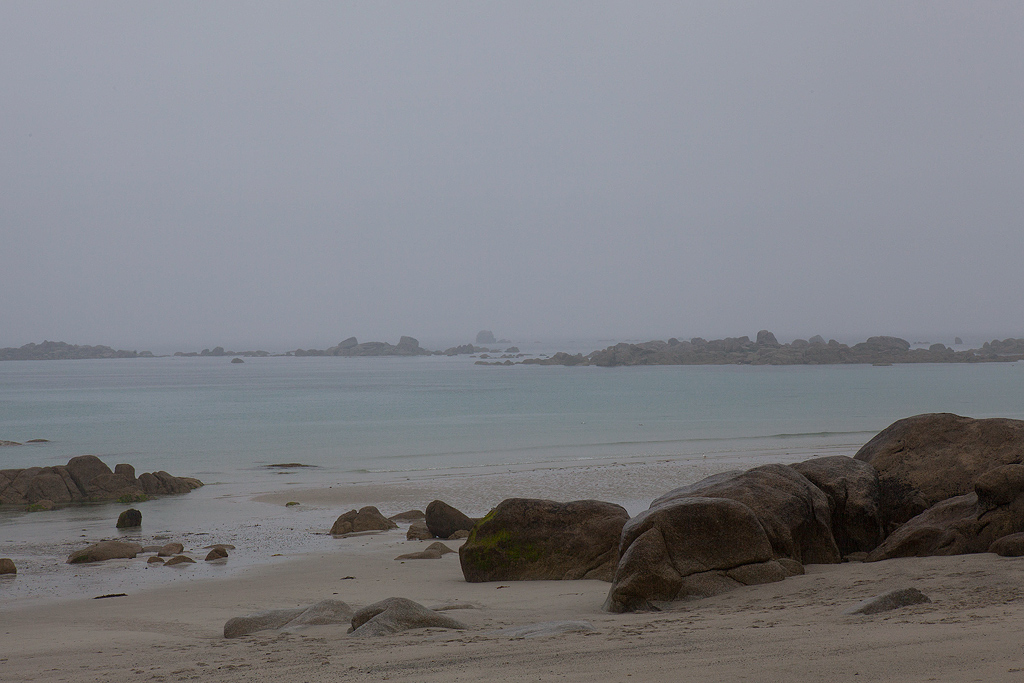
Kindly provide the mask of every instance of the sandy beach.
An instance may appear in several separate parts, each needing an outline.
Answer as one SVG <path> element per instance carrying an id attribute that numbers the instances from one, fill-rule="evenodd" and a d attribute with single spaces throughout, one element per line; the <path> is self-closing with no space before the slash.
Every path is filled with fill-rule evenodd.
<path id="1" fill-rule="evenodd" d="M 1024 655 L 1019 634 L 1024 622 L 1024 560 L 986 554 L 808 566 L 806 574 L 697 601 L 679 602 L 663 612 L 609 614 L 600 609 L 610 584 L 598 581 L 542 581 L 470 584 L 464 581 L 456 553 L 434 560 L 395 561 L 396 556 L 425 548 L 428 542 L 406 540 L 405 525 L 394 531 L 334 539 L 334 550 L 247 568 L 220 578 L 202 578 L 128 591 L 125 597 L 44 601 L 3 610 L 0 632 L 0 681 L 319 681 L 370 680 L 420 681 L 769 680 L 824 681 L 1024 681 Z M 465 630 L 420 629 L 386 637 L 352 638 L 344 626 L 316 626 L 290 633 L 268 631 L 229 640 L 222 636 L 227 619 L 263 610 L 307 606 L 325 599 L 343 600 L 357 609 L 389 597 L 405 597 L 429 606 L 458 604 L 467 608 L 445 611 L 467 625 Z M 921 589 L 933 602 L 871 616 L 847 616 L 843 611 L 865 599 L 906 585 Z M 593 631 L 514 639 L 501 629 L 565 620 L 590 622 Z M 355 495 L 334 490 L 280 494 L 326 505 Z M 392 491 L 392 505 L 404 501 L 404 493 Z M 366 497 L 385 492 L 366 486 Z M 195 571 L 189 566 L 160 571 Z M 461 542 L 445 541 L 453 550 Z"/>

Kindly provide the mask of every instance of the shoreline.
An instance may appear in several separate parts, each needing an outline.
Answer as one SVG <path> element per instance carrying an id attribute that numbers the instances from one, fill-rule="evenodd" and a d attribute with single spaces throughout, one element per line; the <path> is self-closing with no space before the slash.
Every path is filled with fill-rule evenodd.
<path id="1" fill-rule="evenodd" d="M 425 546 L 426 542 L 405 540 L 403 530 L 337 539 L 336 549 L 244 570 L 231 576 L 153 587 L 105 600 L 82 599 L 4 611 L 0 675 L 5 681 L 182 680 L 198 677 L 213 681 L 292 680 L 316 681 L 357 680 L 441 681 L 464 680 L 625 680 L 629 675 L 652 681 L 699 680 L 862 680 L 1021 680 L 1018 631 L 1024 621 L 1024 560 L 986 554 L 808 566 L 806 574 L 701 600 L 677 603 L 663 612 L 609 614 L 600 609 L 609 584 L 598 581 L 532 581 L 466 584 L 454 554 L 435 560 L 399 562 L 393 557 Z M 258 611 L 308 605 L 324 599 L 344 600 L 356 608 L 396 595 L 428 605 L 456 601 L 473 607 L 448 613 L 466 624 L 466 630 L 421 629 L 378 638 L 348 638 L 345 626 L 316 626 L 292 633 L 262 632 L 236 639 L 221 637 L 226 619 Z M 921 588 L 934 602 L 871 616 L 845 616 L 842 610 L 870 597 L 907 584 Z M 516 640 L 499 633 L 500 629 L 558 620 L 588 621 L 594 631 Z"/>

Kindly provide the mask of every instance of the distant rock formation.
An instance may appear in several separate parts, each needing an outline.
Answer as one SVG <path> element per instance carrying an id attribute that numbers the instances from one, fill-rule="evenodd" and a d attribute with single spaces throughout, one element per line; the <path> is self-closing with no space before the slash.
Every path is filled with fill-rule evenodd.
<path id="1" fill-rule="evenodd" d="M 413 356 L 430 355 L 432 352 L 419 346 L 419 342 L 414 337 L 402 336 L 397 345 L 392 345 L 386 342 L 365 342 L 360 344 L 355 337 L 351 337 L 341 342 L 337 345 L 324 350 L 309 349 L 309 350 L 298 349 L 291 353 L 295 356 L 341 356 L 348 357 L 371 356 Z"/>
<path id="2" fill-rule="evenodd" d="M 9 347 L 0 349 L 0 360 L 58 360 L 93 359 L 154 357 L 150 351 L 139 351 L 116 350 L 107 346 L 70 345 L 64 342 L 52 342 L 44 340 L 41 344 L 30 343 L 18 348 Z"/>
<path id="3" fill-rule="evenodd" d="M 477 333 L 475 341 L 476 344 L 494 344 L 498 342 L 492 331 L 488 330 L 482 330 Z"/>
<path id="4" fill-rule="evenodd" d="M 765 365 L 867 364 L 884 365 L 898 363 L 955 363 L 1013 361 L 1024 359 L 1024 339 L 1009 339 L 987 343 L 980 349 L 956 351 L 941 344 L 934 344 L 927 348 L 912 349 L 909 341 L 889 336 L 875 336 L 851 347 L 832 339 L 827 342 L 818 334 L 807 340 L 798 339 L 788 344 L 780 344 L 773 333 L 762 329 L 754 342 L 747 336 L 708 341 L 698 336 L 687 341 L 673 338 L 666 342 L 658 340 L 636 344 L 623 342 L 585 355 L 559 352 L 549 358 L 527 358 L 521 364 L 550 365 L 593 365 L 605 367 L 641 365 L 709 365 L 732 364 Z"/>
<path id="5" fill-rule="evenodd" d="M 128 502 L 144 500 L 146 496 L 186 493 L 203 485 L 198 479 L 172 476 L 166 472 L 144 473 L 136 479 L 134 466 L 119 463 L 113 471 L 95 455 L 82 455 L 70 459 L 66 466 L 0 470 L 0 505 L 30 505 L 49 500 L 58 505 L 87 502 L 121 500 Z"/>
<path id="6" fill-rule="evenodd" d="M 175 352 L 173 355 L 177 357 L 226 357 L 233 356 L 256 357 L 267 357 L 271 355 L 269 352 L 260 350 L 250 351 L 235 351 L 225 350 L 224 347 L 218 346 L 212 349 L 204 349 L 200 352 Z"/>

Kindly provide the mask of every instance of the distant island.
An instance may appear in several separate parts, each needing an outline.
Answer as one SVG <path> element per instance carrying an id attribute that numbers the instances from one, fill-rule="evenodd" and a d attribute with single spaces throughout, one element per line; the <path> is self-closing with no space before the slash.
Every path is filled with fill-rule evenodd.
<path id="1" fill-rule="evenodd" d="M 131 358 L 151 358 L 155 356 L 149 351 L 139 351 L 116 350 L 108 346 L 71 345 L 64 342 L 53 342 L 44 340 L 41 344 L 30 343 L 18 348 L 10 347 L 0 348 L 0 360 L 63 360 L 86 359 Z"/>
<path id="2" fill-rule="evenodd" d="M 621 343 L 585 355 L 560 352 L 548 358 L 526 358 L 521 364 L 577 366 L 590 365 L 605 367 L 647 365 L 722 365 L 726 364 L 779 365 L 869 364 L 888 365 L 899 363 L 947 363 L 1012 362 L 1024 359 L 1024 339 L 995 340 L 984 344 L 981 349 L 956 351 L 940 343 L 913 350 L 911 343 L 903 339 L 889 336 L 875 336 L 851 347 L 832 339 L 828 341 L 817 335 L 807 340 L 800 339 L 781 345 L 771 331 L 761 330 L 753 341 L 747 336 L 708 341 L 698 337 L 685 341 L 674 338 L 664 341 L 651 341 L 639 344 Z M 506 361 L 489 365 L 511 365 Z"/>

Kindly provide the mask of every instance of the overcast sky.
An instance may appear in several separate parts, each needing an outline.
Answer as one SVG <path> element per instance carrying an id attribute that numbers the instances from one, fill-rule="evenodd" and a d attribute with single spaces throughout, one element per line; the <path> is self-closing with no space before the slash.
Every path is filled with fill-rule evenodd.
<path id="1" fill-rule="evenodd" d="M 983 338 L 1024 335 L 1024 2 L 595 2 L 53 3 L 34 1 L 0 3 L 0 347 L 50 340 L 164 351 L 208 347 L 325 348 L 349 336 L 395 342 L 404 333 L 428 342 L 470 341 L 482 327 L 510 339 L 720 337 L 774 330 L 781 340 L 818 335 L 856 340 L 871 334 Z"/>

